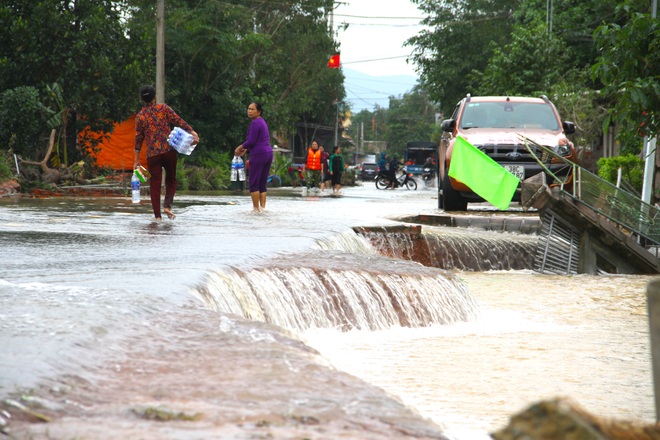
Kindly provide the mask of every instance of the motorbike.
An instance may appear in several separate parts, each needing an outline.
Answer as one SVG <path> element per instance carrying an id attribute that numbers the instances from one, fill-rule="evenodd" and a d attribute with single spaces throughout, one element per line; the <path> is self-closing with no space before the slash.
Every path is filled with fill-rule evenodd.
<path id="1" fill-rule="evenodd" d="M 433 165 L 425 165 L 422 170 L 422 179 L 424 182 L 426 187 L 427 186 L 431 186 L 435 184 L 436 175 L 435 170 L 435 166 Z"/>
<path id="2" fill-rule="evenodd" d="M 403 173 L 399 176 L 396 179 L 394 187 L 404 187 L 410 190 L 417 190 L 417 183 L 412 176 L 412 174 L 408 173 L 405 167 L 403 169 Z M 392 185 L 390 181 L 389 175 L 381 172 L 375 177 L 375 184 L 377 189 L 386 189 L 391 187 Z"/>

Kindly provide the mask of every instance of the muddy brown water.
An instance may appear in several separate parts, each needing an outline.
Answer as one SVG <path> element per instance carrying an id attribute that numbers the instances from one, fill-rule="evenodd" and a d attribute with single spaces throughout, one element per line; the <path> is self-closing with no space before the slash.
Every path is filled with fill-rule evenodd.
<path id="1" fill-rule="evenodd" d="M 4 426 L 16 438 L 403 438 L 481 438 L 504 425 L 509 415 L 538 400 L 559 395 L 571 397 L 588 410 L 604 416 L 653 421 L 654 415 L 644 290 L 650 276 L 557 276 L 535 274 L 525 269 L 479 272 L 453 269 L 449 272 L 379 255 L 371 242 L 355 237 L 353 226 L 396 225 L 395 216 L 437 213 L 433 190 L 381 192 L 365 186 L 345 189 L 343 197 L 310 196 L 273 190 L 266 213 L 253 214 L 246 195 L 178 195 L 175 204 L 178 216 L 174 222 L 152 223 L 146 204 L 134 206 L 124 199 L 0 199 L 0 381 Z M 272 306 L 265 323 L 241 316 L 247 308 L 228 313 L 199 293 L 209 289 L 222 298 L 246 297 L 245 283 L 255 286 L 266 283 L 248 304 L 260 304 L 262 292 L 291 292 L 294 278 L 307 290 L 294 307 Z M 291 324 L 313 296 L 369 313 L 362 318 L 379 326 L 363 330 L 336 318 L 300 325 Z M 461 249 L 461 234 L 494 244 L 509 240 L 524 248 L 533 237 L 437 227 L 428 230 Z M 434 298 L 419 324 L 406 327 L 387 321 L 418 310 L 413 302 L 408 313 L 386 301 L 417 289 L 414 298 Z M 51 423 L 36 423 L 34 416 L 16 409 L 15 402 L 51 418 Z M 216 278 L 234 281 L 238 287 L 217 289 Z M 381 303 L 370 303 L 366 298 L 382 298 Z M 447 323 L 434 314 L 447 313 Z"/>

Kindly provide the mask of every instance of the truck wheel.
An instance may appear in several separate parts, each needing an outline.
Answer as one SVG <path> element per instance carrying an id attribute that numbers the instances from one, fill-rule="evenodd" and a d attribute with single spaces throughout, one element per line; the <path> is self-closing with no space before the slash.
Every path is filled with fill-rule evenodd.
<path id="1" fill-rule="evenodd" d="M 442 198 L 443 208 L 446 212 L 453 211 L 467 211 L 467 201 L 456 191 L 452 188 L 450 182 L 448 174 L 445 175 L 442 181 Z"/>

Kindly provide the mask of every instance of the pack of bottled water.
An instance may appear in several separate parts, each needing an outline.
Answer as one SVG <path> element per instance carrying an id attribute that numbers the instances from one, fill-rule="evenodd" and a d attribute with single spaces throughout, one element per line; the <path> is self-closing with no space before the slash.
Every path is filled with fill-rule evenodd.
<path id="1" fill-rule="evenodd" d="M 194 139 L 192 135 L 179 127 L 175 127 L 168 136 L 167 140 L 168 144 L 172 146 L 176 150 L 180 153 L 186 155 L 190 155 L 194 150 L 196 145 L 191 145 Z"/>
<path id="2" fill-rule="evenodd" d="M 231 167 L 231 176 L 230 181 L 244 181 L 246 180 L 244 163 L 241 157 L 235 155 L 232 160 Z"/>

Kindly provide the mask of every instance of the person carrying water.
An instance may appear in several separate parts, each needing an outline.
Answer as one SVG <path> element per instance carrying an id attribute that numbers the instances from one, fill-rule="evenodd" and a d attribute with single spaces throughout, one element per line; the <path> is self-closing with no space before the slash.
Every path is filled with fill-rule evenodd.
<path id="1" fill-rule="evenodd" d="M 156 89 L 150 85 L 140 87 L 140 96 L 144 103 L 142 110 L 136 115 L 135 122 L 136 133 L 134 147 L 135 152 L 134 169 L 139 167 L 139 155 L 144 142 L 147 148 L 147 167 L 150 174 L 150 197 L 154 215 L 157 220 L 162 220 L 161 211 L 161 189 L 163 168 L 165 172 L 165 195 L 163 203 L 165 214 L 171 219 L 176 218 L 171 209 L 176 188 L 177 151 L 166 141 L 171 130 L 170 126 L 177 126 L 190 133 L 193 137 L 193 144 L 197 144 L 199 140 L 198 134 L 173 110 L 166 104 L 156 104 Z"/>
<path id="2" fill-rule="evenodd" d="M 270 142 L 270 138 L 268 126 L 262 116 L 263 110 L 262 104 L 258 102 L 253 102 L 248 105 L 247 114 L 251 122 L 247 133 L 246 140 L 236 148 L 235 155 L 242 156 L 249 152 L 250 158 L 246 165 L 246 170 L 248 170 L 248 181 L 250 194 L 255 212 L 261 212 L 265 210 L 267 197 L 267 183 L 274 154 Z"/>

